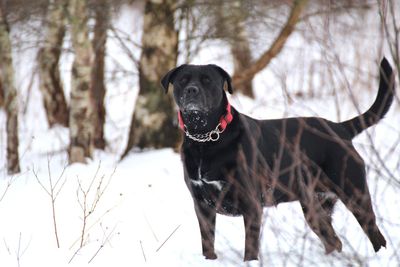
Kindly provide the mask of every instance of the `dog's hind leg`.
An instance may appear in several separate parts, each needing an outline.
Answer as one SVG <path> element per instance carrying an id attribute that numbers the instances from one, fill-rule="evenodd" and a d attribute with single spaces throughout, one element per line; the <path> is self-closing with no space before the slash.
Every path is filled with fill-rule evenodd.
<path id="1" fill-rule="evenodd" d="M 344 191 L 344 194 L 340 196 L 340 198 L 346 206 L 353 214 L 371 242 L 376 253 L 382 247 L 386 247 L 386 241 L 384 237 L 380 231 L 377 225 L 375 215 L 372 206 L 370 194 L 367 185 L 365 184 L 364 188 L 361 189 L 356 187 L 349 182 Z"/>
<path id="2" fill-rule="evenodd" d="M 319 238 L 322 242 L 325 248 L 326 253 L 328 254 L 336 250 L 339 252 L 342 250 L 342 244 L 340 240 L 336 234 L 332 226 L 332 213 L 336 199 L 334 198 L 322 198 L 316 195 L 312 200 L 303 201 L 301 200 L 300 202 L 305 218 L 308 224 L 313 231 Z"/>
<path id="3" fill-rule="evenodd" d="M 339 177 L 335 177 L 336 189 L 336 193 L 345 205 L 353 214 L 373 245 L 373 247 L 376 252 L 382 247 L 386 247 L 386 241 L 376 223 L 376 218 L 372 206 L 371 198 L 366 179 L 365 167 L 362 159 L 357 157 L 357 154 L 356 157 L 352 156 L 345 159 L 340 166 L 336 166 L 341 168 L 342 172 Z"/>

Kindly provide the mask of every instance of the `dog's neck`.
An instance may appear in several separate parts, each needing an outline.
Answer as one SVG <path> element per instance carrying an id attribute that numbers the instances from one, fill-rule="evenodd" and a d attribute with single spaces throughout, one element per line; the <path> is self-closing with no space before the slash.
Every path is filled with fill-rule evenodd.
<path id="1" fill-rule="evenodd" d="M 224 97 L 221 104 L 217 109 L 204 112 L 197 111 L 187 112 L 180 112 L 181 119 L 180 126 L 183 130 L 187 131 L 191 134 L 200 134 L 209 132 L 215 129 L 220 122 L 221 117 L 226 113 L 226 107 L 228 104 L 226 97 Z"/>

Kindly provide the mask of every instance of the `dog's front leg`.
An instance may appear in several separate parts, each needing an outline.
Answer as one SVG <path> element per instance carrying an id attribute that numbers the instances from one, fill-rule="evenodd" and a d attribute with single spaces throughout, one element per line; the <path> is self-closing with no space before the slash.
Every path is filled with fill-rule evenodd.
<path id="1" fill-rule="evenodd" d="M 216 259 L 217 257 L 214 250 L 215 230 L 216 214 L 216 210 L 210 207 L 204 203 L 199 201 L 195 201 L 195 209 L 200 228 L 202 243 L 202 252 L 206 259 Z"/>
<path id="2" fill-rule="evenodd" d="M 259 246 L 259 237 L 260 235 L 262 208 L 258 207 L 257 208 L 247 210 L 250 212 L 243 214 L 245 230 L 245 250 L 244 261 L 258 260 Z"/>

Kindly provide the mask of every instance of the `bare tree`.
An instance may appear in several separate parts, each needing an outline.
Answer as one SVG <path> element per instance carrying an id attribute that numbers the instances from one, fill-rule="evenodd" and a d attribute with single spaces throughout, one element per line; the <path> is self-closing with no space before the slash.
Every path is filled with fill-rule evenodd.
<path id="1" fill-rule="evenodd" d="M 94 146 L 94 132 L 93 113 L 94 107 L 91 91 L 91 78 L 93 59 L 93 52 L 92 45 L 89 38 L 89 33 L 87 25 L 88 17 L 87 0 L 70 0 L 70 16 L 72 44 L 75 54 L 75 56 L 72 67 L 72 76 L 71 95 L 69 119 L 70 133 L 69 163 L 80 162 L 85 162 L 85 157 L 91 157 Z"/>
<path id="2" fill-rule="evenodd" d="M 233 61 L 234 69 L 234 73 L 240 73 L 250 67 L 252 63 L 252 57 L 249 39 L 249 35 L 246 26 L 246 22 L 250 15 L 251 11 L 247 7 L 249 2 L 241 0 L 236 0 L 231 2 L 220 1 L 216 9 L 214 21 L 215 19 L 216 37 L 219 38 L 224 39 L 229 45 Z M 235 87 L 235 91 L 239 91 L 250 97 L 254 97 L 252 83 L 252 79 L 250 79 Z"/>
<path id="3" fill-rule="evenodd" d="M 110 16 L 110 4 L 108 0 L 99 0 L 94 7 L 95 17 L 94 33 L 92 43 L 95 56 L 93 66 L 91 79 L 94 101 L 95 101 L 94 110 L 94 121 L 95 125 L 94 138 L 94 144 L 96 148 L 103 149 L 105 148 L 104 130 L 105 116 L 106 113 L 104 105 L 104 100 L 106 89 L 104 78 L 107 34 Z"/>
<path id="4" fill-rule="evenodd" d="M 43 100 L 48 122 L 50 127 L 57 124 L 68 126 L 68 109 L 63 90 L 62 82 L 60 76 L 59 63 L 62 47 L 63 40 L 65 35 L 66 19 L 66 12 L 68 1 L 64 0 L 52 0 L 48 8 L 48 12 L 46 21 L 47 27 L 44 44 L 40 49 L 38 54 L 39 76 L 40 85 L 39 86 L 43 96 Z"/>
<path id="5" fill-rule="evenodd" d="M 6 16 L 7 15 L 5 3 L 3 1 L 0 5 L 0 78 L 2 90 L 4 91 L 4 104 L 6 112 L 7 152 L 7 169 L 9 174 L 14 174 L 20 172 L 19 157 L 18 146 L 19 148 L 18 129 L 18 106 L 17 91 L 14 84 L 14 72 L 12 60 L 12 54 L 11 43 L 9 33 L 10 31 Z"/>
<path id="6" fill-rule="evenodd" d="M 184 14 L 190 14 L 182 20 L 190 20 L 185 27 L 186 31 L 189 29 L 192 33 L 186 33 L 186 43 L 195 42 L 201 43 L 205 40 L 216 39 L 223 40 L 229 45 L 234 67 L 233 84 L 236 91 L 239 91 L 248 96 L 253 97 L 252 80 L 257 73 L 266 67 L 273 57 L 279 54 L 295 27 L 308 1 L 307 0 L 281 1 L 248 1 L 244 0 L 226 1 L 221 0 L 197 2 L 188 0 L 182 6 L 182 10 L 189 9 L 189 12 L 181 12 Z M 253 58 L 251 44 L 253 38 L 257 44 L 261 42 L 257 32 L 250 31 L 253 28 L 257 29 L 262 23 L 282 24 L 275 22 L 276 18 L 271 19 L 274 8 L 290 5 L 290 13 L 285 23 L 275 39 L 268 49 L 257 58 Z M 192 51 L 181 51 L 184 53 L 189 53 Z M 205 30 L 199 30 L 199 28 L 205 28 Z M 186 45 L 186 49 L 192 46 Z"/>
<path id="7" fill-rule="evenodd" d="M 174 121 L 174 105 L 171 96 L 166 100 L 162 93 L 159 83 L 162 77 L 165 73 L 176 65 L 178 50 L 178 33 L 175 29 L 174 24 L 174 7 L 175 1 L 169 0 L 159 1 L 151 0 L 147 0 L 145 6 L 142 42 L 142 51 L 139 66 L 139 76 L 140 90 L 133 114 L 130 128 L 128 144 L 122 156 L 123 158 L 135 145 L 140 148 L 151 147 L 159 148 L 164 147 L 176 147 L 179 140 L 180 136 Z"/>
<path id="8" fill-rule="evenodd" d="M 309 0 L 295 0 L 290 14 L 286 23 L 280 32 L 278 36 L 274 41 L 267 51 L 264 52 L 250 67 L 243 71 L 239 73 L 235 73 L 232 79 L 234 87 L 239 87 L 246 82 L 250 80 L 260 71 L 268 65 L 272 58 L 273 58 L 280 52 L 291 33 L 293 32 L 302 12 L 308 1 Z"/>
<path id="9" fill-rule="evenodd" d="M 234 73 L 240 73 L 244 71 L 250 67 L 252 63 L 252 56 L 249 42 L 246 29 L 240 21 L 237 21 L 237 24 L 235 25 L 237 36 L 237 41 L 230 44 L 232 57 L 233 57 L 234 69 Z M 253 79 L 250 79 L 238 85 L 235 89 L 250 97 L 254 97 L 252 82 Z"/>

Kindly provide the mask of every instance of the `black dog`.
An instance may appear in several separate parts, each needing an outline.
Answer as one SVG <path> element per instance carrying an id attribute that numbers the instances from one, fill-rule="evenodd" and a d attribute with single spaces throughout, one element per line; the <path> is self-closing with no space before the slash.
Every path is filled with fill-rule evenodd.
<path id="1" fill-rule="evenodd" d="M 381 61 L 379 91 L 375 101 L 368 111 L 352 119 L 338 123 L 315 117 L 305 117 L 271 120 L 257 120 L 237 112 L 228 102 L 224 89 L 232 94 L 231 78 L 223 69 L 215 65 L 183 65 L 168 72 L 161 82 L 166 92 L 172 83 L 174 98 L 179 108 L 179 123 L 185 134 L 182 150 L 185 181 L 192 195 L 201 233 L 203 254 L 208 259 L 215 259 L 214 245 L 216 213 L 235 216 L 243 215 L 245 229 L 245 251 L 244 260 L 258 259 L 260 230 L 263 207 L 285 202 L 299 200 L 307 222 L 323 243 L 328 254 L 335 250 L 341 252 L 342 245 L 333 228 L 331 214 L 338 197 L 354 215 L 371 242 L 376 252 L 387 243 L 377 226 L 366 181 L 365 164 L 350 140 L 365 129 L 377 123 L 387 112 L 393 100 L 394 88 L 394 76 L 387 59 Z"/>

